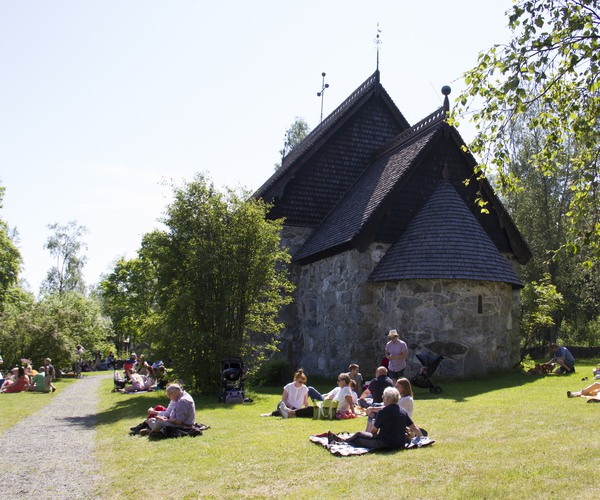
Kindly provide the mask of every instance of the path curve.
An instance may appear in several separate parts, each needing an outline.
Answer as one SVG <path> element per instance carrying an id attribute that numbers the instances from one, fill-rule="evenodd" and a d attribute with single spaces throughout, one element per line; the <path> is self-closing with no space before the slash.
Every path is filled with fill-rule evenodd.
<path id="1" fill-rule="evenodd" d="M 93 498 L 99 479 L 99 469 L 93 456 L 95 439 L 98 407 L 98 397 L 97 393 L 101 380 L 112 376 L 104 374 L 84 377 L 63 389 L 52 399 L 51 403 L 4 432 L 0 437 L 0 453 L 3 457 L 0 467 L 0 497 L 7 500 L 27 498 L 72 499 Z"/>

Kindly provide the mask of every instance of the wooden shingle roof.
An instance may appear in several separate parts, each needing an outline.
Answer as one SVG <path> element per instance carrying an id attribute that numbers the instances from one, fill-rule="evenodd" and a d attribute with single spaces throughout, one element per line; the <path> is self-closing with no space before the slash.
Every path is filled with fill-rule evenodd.
<path id="1" fill-rule="evenodd" d="M 356 183 L 304 245 L 293 257 L 294 261 L 309 262 L 351 247 L 361 247 L 360 241 L 363 232 L 369 232 L 369 226 L 376 224 L 381 215 L 390 204 L 399 184 L 403 179 L 410 168 L 417 160 L 441 131 L 441 121 L 418 135 L 409 131 L 402 134 L 405 144 L 401 149 L 393 154 L 387 154 L 377 159 Z"/>
<path id="2" fill-rule="evenodd" d="M 289 224 L 301 226 L 316 227 L 342 198 L 371 162 L 375 151 L 410 126 L 380 83 L 377 70 L 347 99 L 286 156 L 281 166 L 253 195 L 275 204 L 269 215 L 273 218 L 285 217 Z"/>
<path id="3" fill-rule="evenodd" d="M 392 281 L 408 279 L 452 279 L 499 282 L 509 283 L 514 287 L 523 287 L 522 283 L 510 264 L 501 254 L 456 190 L 449 181 L 442 179 L 434 193 L 419 212 L 412 220 L 398 241 L 392 245 L 369 277 L 369 281 Z"/>

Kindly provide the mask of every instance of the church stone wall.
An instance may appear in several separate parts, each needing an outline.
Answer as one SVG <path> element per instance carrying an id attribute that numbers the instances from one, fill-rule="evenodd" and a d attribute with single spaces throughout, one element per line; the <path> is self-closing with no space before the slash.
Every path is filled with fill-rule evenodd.
<path id="1" fill-rule="evenodd" d="M 430 351 L 446 356 L 435 375 L 450 378 L 467 377 L 510 367 L 518 361 L 519 293 L 508 284 L 500 283 L 451 280 L 404 280 L 396 282 L 369 283 L 366 279 L 390 246 L 374 243 L 366 252 L 351 250 L 305 266 L 292 265 L 292 278 L 297 287 L 294 293 L 294 303 L 286 308 L 282 316 L 285 327 L 283 334 L 283 353 L 295 367 L 302 367 L 310 374 L 332 376 L 347 369 L 349 363 L 357 361 L 364 376 L 369 377 L 379 364 L 390 328 L 396 328 L 410 348 L 407 376 L 415 374 L 421 365 L 414 356 L 416 352 Z M 303 243 L 308 232 L 286 228 L 284 243 L 292 248 Z"/>

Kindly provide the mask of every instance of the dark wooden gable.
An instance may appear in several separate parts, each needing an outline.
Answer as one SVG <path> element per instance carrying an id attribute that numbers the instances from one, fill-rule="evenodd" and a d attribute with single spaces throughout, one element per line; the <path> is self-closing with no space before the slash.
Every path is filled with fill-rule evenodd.
<path id="1" fill-rule="evenodd" d="M 431 196 L 442 178 L 450 180 L 468 208 L 500 252 L 514 254 L 520 263 L 526 263 L 532 257 L 527 246 L 485 180 L 478 182 L 475 178 L 476 164 L 472 156 L 462 150 L 463 141 L 455 130 L 445 123 L 446 112 L 441 108 L 382 147 L 369 167 L 301 248 L 292 258 L 303 265 L 354 247 L 362 252 L 374 241 L 393 243 L 402 236 L 409 223 Z M 483 213 L 474 202 L 481 195 L 488 203 L 489 213 Z M 466 186 L 465 179 L 472 179 Z"/>
<path id="2" fill-rule="evenodd" d="M 369 281 L 394 281 L 408 279 L 452 279 L 500 282 L 508 283 L 515 287 L 522 287 L 521 281 L 507 260 L 503 257 L 494 243 L 451 183 L 441 178 L 432 194 L 418 213 L 410 222 L 398 241 L 394 243 L 369 277 Z"/>
<path id="3" fill-rule="evenodd" d="M 315 129 L 284 159 L 282 166 L 254 195 L 274 204 L 269 216 L 273 218 L 285 217 L 287 224 L 311 227 L 317 227 L 338 203 L 370 164 L 375 151 L 410 126 L 379 82 L 378 70 Z"/>

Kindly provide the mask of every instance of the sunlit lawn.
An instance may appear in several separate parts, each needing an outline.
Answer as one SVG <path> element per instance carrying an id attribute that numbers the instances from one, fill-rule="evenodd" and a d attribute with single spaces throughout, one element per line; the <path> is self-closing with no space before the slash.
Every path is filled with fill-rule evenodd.
<path id="1" fill-rule="evenodd" d="M 54 381 L 57 391 L 53 393 L 42 393 L 30 391 L 25 391 L 20 393 L 8 394 L 0 394 L 0 434 L 19 421 L 34 413 L 47 404 L 66 387 L 75 381 L 75 379 L 64 378 Z"/>
<path id="2" fill-rule="evenodd" d="M 598 436 L 600 404 L 587 404 L 584 399 L 566 399 L 566 392 L 589 384 L 581 380 L 599 360 L 578 363 L 578 373 L 566 376 L 535 377 L 516 373 L 467 382 L 442 383 L 443 394 L 433 395 L 424 389 L 416 389 L 415 422 L 426 429 L 437 442 L 431 447 L 400 452 L 376 453 L 358 457 L 337 458 L 308 440 L 308 435 L 328 431 L 353 431 L 364 429 L 365 419 L 328 422 L 305 419 L 260 418 L 260 414 L 274 410 L 279 399 L 281 388 L 251 393 L 255 403 L 230 406 L 218 403 L 214 395 L 197 398 L 197 421 L 212 426 L 203 436 L 159 441 L 128 435 L 129 429 L 143 420 L 148 406 L 167 402 L 164 392 L 129 396 L 111 392 L 112 380 L 103 381 L 97 454 L 104 476 L 101 497 L 126 499 L 149 495 L 166 498 L 218 498 L 253 497 L 336 498 L 347 496 L 359 498 L 568 498 L 600 498 L 600 484 L 597 479 Z"/>

